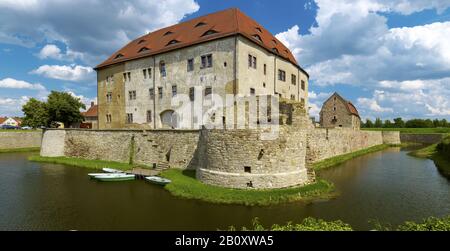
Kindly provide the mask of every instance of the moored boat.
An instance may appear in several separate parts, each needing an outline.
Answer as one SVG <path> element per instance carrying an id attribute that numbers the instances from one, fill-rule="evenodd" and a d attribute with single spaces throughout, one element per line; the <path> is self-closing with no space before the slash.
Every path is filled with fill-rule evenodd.
<path id="1" fill-rule="evenodd" d="M 148 176 L 150 177 L 145 177 L 146 180 L 152 183 L 160 185 L 165 185 L 171 183 L 171 180 L 157 176 Z"/>
<path id="2" fill-rule="evenodd" d="M 89 173 L 88 176 L 92 178 L 94 178 L 96 176 L 106 175 L 110 175 L 112 173 Z"/>
<path id="3" fill-rule="evenodd" d="M 102 168 L 103 171 L 107 173 L 124 173 L 123 171 L 111 168 Z"/>
<path id="4" fill-rule="evenodd" d="M 135 175 L 134 174 L 116 173 L 110 173 L 112 174 L 94 176 L 94 179 L 101 181 L 124 181 L 133 180 L 135 179 Z"/>

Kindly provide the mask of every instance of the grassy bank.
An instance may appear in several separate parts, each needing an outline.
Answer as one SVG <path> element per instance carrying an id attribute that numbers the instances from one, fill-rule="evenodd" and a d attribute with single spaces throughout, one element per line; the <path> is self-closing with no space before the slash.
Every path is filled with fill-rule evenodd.
<path id="1" fill-rule="evenodd" d="M 311 218 L 306 218 L 300 223 L 295 223 L 289 222 L 284 225 L 278 225 L 276 224 L 269 227 L 265 227 L 260 223 L 258 218 L 255 218 L 252 223 L 252 228 L 247 228 L 243 227 L 241 231 L 353 231 L 353 227 L 350 225 L 339 220 L 335 221 L 325 221 L 321 219 L 316 219 L 309 217 Z M 408 221 L 394 228 L 390 226 L 385 226 L 377 222 L 372 222 L 372 230 L 383 231 L 450 231 L 450 216 L 440 218 L 430 217 L 417 222 Z M 235 227 L 231 226 L 228 230 L 235 231 Z"/>
<path id="2" fill-rule="evenodd" d="M 34 155 L 29 157 L 29 161 L 40 162 L 69 165 L 72 166 L 88 168 L 93 169 L 101 169 L 107 167 L 122 170 L 130 170 L 133 166 L 127 163 L 114 162 L 110 161 L 94 160 L 90 160 L 77 158 L 61 157 L 43 157 L 38 155 Z"/>
<path id="3" fill-rule="evenodd" d="M 40 147 L 34 147 L 30 148 L 14 148 L 4 149 L 0 149 L 0 153 L 8 153 L 25 152 L 35 152 L 40 151 Z"/>
<path id="4" fill-rule="evenodd" d="M 195 178 L 195 171 L 186 171 L 171 169 L 162 173 L 162 176 L 171 179 L 173 182 L 165 186 L 168 191 L 175 196 L 190 199 L 196 199 L 213 203 L 230 204 L 237 204 L 257 206 L 265 206 L 275 204 L 297 201 L 307 201 L 322 198 L 330 198 L 335 187 L 330 183 L 324 180 L 320 180 L 313 184 L 302 187 L 287 188 L 283 189 L 261 190 L 250 190 L 225 188 L 203 184 Z"/>
<path id="5" fill-rule="evenodd" d="M 450 155 L 447 150 L 450 149 L 450 136 L 446 138 L 440 143 L 431 145 L 426 147 L 409 153 L 409 155 L 416 157 L 423 158 L 428 158 L 433 160 L 440 171 L 445 177 L 450 177 Z"/>
<path id="6" fill-rule="evenodd" d="M 450 134 L 450 128 L 361 128 L 361 130 L 376 131 L 400 131 L 401 133 L 410 134 Z"/>
<path id="7" fill-rule="evenodd" d="M 384 145 L 379 145 L 364 149 L 354 152 L 337 156 L 320 161 L 313 164 L 313 169 L 318 170 L 329 168 L 343 163 L 351 159 L 370 153 L 386 149 L 386 148 L 390 147 L 390 145 L 382 144 Z"/>

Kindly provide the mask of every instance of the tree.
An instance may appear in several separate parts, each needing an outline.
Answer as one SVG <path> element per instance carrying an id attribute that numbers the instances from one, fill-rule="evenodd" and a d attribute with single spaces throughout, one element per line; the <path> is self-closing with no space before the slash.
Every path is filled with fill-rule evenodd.
<path id="1" fill-rule="evenodd" d="M 366 119 L 365 127 L 368 128 L 373 128 L 374 127 L 373 123 L 370 119 Z"/>
<path id="2" fill-rule="evenodd" d="M 23 125 L 29 126 L 34 128 L 38 128 L 42 126 L 47 126 L 49 118 L 47 109 L 45 103 L 34 98 L 31 98 L 26 104 L 22 106 L 22 110 L 25 116 L 22 122 L 22 126 Z"/>
<path id="3" fill-rule="evenodd" d="M 384 125 L 385 128 L 392 128 L 393 126 L 392 122 L 389 120 L 385 120 Z"/>
<path id="4" fill-rule="evenodd" d="M 78 123 L 83 121 L 83 117 L 80 112 L 80 108 L 86 109 L 85 105 L 77 98 L 66 92 L 62 92 L 52 91 L 48 98 L 46 105 L 49 117 L 48 123 L 55 122 L 62 122 L 65 127 L 69 127 L 73 123 Z"/>
<path id="5" fill-rule="evenodd" d="M 401 119 L 403 118 L 398 117 L 400 118 L 395 118 L 394 121 L 394 127 L 397 128 L 401 128 L 405 127 L 405 122 Z"/>
<path id="6" fill-rule="evenodd" d="M 382 128 L 383 127 L 383 123 L 381 119 L 380 118 L 376 118 L 374 125 L 375 128 Z"/>

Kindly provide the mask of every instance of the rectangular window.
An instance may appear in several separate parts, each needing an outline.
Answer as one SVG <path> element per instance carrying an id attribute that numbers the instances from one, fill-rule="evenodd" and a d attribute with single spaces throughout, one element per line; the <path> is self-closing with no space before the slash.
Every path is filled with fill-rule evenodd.
<path id="1" fill-rule="evenodd" d="M 153 100 L 155 96 L 154 89 L 155 88 L 150 88 L 149 91 L 150 99 Z"/>
<path id="2" fill-rule="evenodd" d="M 201 68 L 208 68 L 212 67 L 212 54 L 208 54 L 210 55 L 205 55 L 201 57 Z"/>
<path id="3" fill-rule="evenodd" d="M 189 95 L 190 101 L 194 101 L 195 99 L 195 89 L 196 88 L 193 87 L 189 88 Z"/>
<path id="4" fill-rule="evenodd" d="M 267 83 L 263 82 L 263 87 L 266 88 L 266 84 Z"/>
<path id="5" fill-rule="evenodd" d="M 128 77 L 128 81 L 131 81 L 131 72 L 128 72 L 127 75 Z"/>
<path id="6" fill-rule="evenodd" d="M 194 70 L 194 59 L 188 59 L 187 64 L 187 71 L 190 72 Z"/>
<path id="7" fill-rule="evenodd" d="M 254 88 L 250 88 L 250 93 L 251 95 L 255 95 L 255 89 Z"/>
<path id="8" fill-rule="evenodd" d="M 152 122 L 152 112 L 153 111 L 149 110 L 147 112 L 147 123 L 148 123 Z"/>
<path id="9" fill-rule="evenodd" d="M 136 91 L 129 91 L 129 100 L 136 100 Z"/>
<path id="10" fill-rule="evenodd" d="M 164 62 L 160 62 L 160 73 L 162 77 L 166 77 L 166 66 Z"/>
<path id="11" fill-rule="evenodd" d="M 265 63 L 263 69 L 264 67 L 264 75 L 268 74 L 267 73 L 267 67 Z"/>
<path id="12" fill-rule="evenodd" d="M 172 97 L 176 96 L 177 94 L 177 86 L 175 85 L 173 86 L 172 87 Z"/>
<path id="13" fill-rule="evenodd" d="M 143 73 L 144 79 L 147 79 L 147 69 L 143 69 Z"/>
<path id="14" fill-rule="evenodd" d="M 304 90 L 305 90 L 305 81 L 303 80 L 301 80 L 301 89 Z"/>
<path id="15" fill-rule="evenodd" d="M 106 99 L 107 103 L 111 103 L 112 101 L 112 92 L 108 92 L 106 96 Z"/>
<path id="16" fill-rule="evenodd" d="M 251 173 L 251 167 L 249 166 L 244 166 L 244 172 L 247 173 Z"/>
<path id="17" fill-rule="evenodd" d="M 112 119 L 111 114 L 107 114 L 106 117 L 106 121 L 107 123 L 111 123 L 112 121 Z"/>
<path id="18" fill-rule="evenodd" d="M 249 54 L 248 57 L 248 66 L 249 68 L 253 68 L 256 69 L 257 67 L 257 61 L 256 57 L 253 56 Z"/>
<path id="19" fill-rule="evenodd" d="M 158 95 L 159 99 L 162 99 L 163 95 L 163 88 L 162 87 L 158 87 Z"/>
<path id="20" fill-rule="evenodd" d="M 151 78 L 152 76 L 152 69 L 150 68 L 147 69 L 148 73 L 148 78 Z"/>
<path id="21" fill-rule="evenodd" d="M 133 114 L 131 113 L 127 113 L 127 123 L 129 124 L 133 123 Z"/>
<path id="22" fill-rule="evenodd" d="M 286 80 L 286 72 L 282 70 L 279 69 L 278 72 L 278 80 L 285 82 Z"/>
<path id="23" fill-rule="evenodd" d="M 203 95 L 207 96 L 212 94 L 212 87 L 206 87 L 205 90 L 205 94 Z"/>
<path id="24" fill-rule="evenodd" d="M 305 99 L 303 98 L 301 98 L 301 102 L 304 106 L 305 104 Z"/>
<path id="25" fill-rule="evenodd" d="M 295 100 L 295 95 L 291 95 L 291 100 Z"/>
<path id="26" fill-rule="evenodd" d="M 296 85 L 297 80 L 296 79 L 297 76 L 293 74 L 291 76 L 291 83 L 292 85 Z"/>
<path id="27" fill-rule="evenodd" d="M 127 80 L 127 73 L 123 73 L 123 79 L 125 83 Z"/>

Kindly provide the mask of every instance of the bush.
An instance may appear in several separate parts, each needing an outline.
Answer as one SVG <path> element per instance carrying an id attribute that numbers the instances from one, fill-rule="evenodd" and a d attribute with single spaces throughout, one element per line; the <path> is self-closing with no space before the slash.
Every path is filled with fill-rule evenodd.
<path id="1" fill-rule="evenodd" d="M 325 221 L 321 219 L 317 219 L 309 217 L 304 219 L 301 223 L 297 224 L 293 224 L 292 222 L 289 222 L 285 225 L 278 225 L 276 224 L 267 229 L 260 223 L 258 218 L 255 218 L 252 223 L 252 229 L 242 228 L 243 231 L 303 231 L 351 231 L 353 230 L 350 225 L 339 220 L 335 221 Z M 229 230 L 235 230 L 235 227 L 230 227 Z"/>
<path id="2" fill-rule="evenodd" d="M 439 153 L 443 156 L 450 160 L 450 136 L 448 136 L 442 140 L 437 146 L 436 148 Z"/>
<path id="3" fill-rule="evenodd" d="M 431 217 L 426 219 L 419 223 L 411 222 L 406 222 L 398 227 L 398 231 L 450 231 L 450 216 L 446 216 L 448 217 L 441 218 Z"/>

